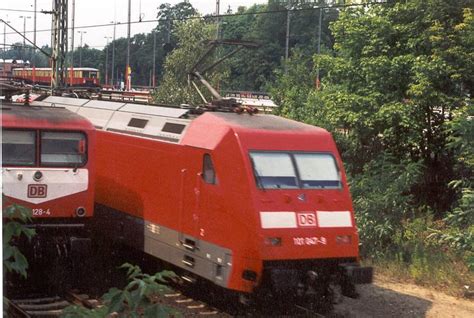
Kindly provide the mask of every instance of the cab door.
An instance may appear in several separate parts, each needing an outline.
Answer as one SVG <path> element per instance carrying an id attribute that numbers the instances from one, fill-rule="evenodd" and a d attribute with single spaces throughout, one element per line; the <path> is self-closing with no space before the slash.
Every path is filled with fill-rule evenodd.
<path id="1" fill-rule="evenodd" d="M 216 203 L 215 192 L 218 181 L 212 156 L 208 150 L 199 148 L 188 148 L 186 154 L 186 163 L 181 170 L 180 185 L 180 193 L 182 205 L 179 207 L 180 213 L 179 219 L 180 221 L 180 229 L 182 241 L 193 245 L 197 245 L 199 238 L 206 236 L 206 224 L 209 220 L 208 210 L 215 208 Z M 191 236 L 193 241 L 191 243 Z"/>

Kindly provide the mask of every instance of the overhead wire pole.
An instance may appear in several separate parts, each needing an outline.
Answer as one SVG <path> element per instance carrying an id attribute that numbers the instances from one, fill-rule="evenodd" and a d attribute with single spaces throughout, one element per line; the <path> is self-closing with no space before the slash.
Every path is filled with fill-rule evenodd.
<path id="1" fill-rule="evenodd" d="M 286 31 L 285 51 L 285 73 L 289 72 L 288 71 L 288 67 L 287 62 L 288 64 L 289 51 L 289 47 L 290 29 L 290 5 L 287 10 L 287 14 Z"/>
<path id="2" fill-rule="evenodd" d="M 113 38 L 105 36 L 107 42 L 106 45 L 106 52 L 105 69 L 105 85 L 108 85 L 108 57 L 109 39 Z"/>
<path id="3" fill-rule="evenodd" d="M 66 58 L 68 47 L 68 0 L 54 0 L 53 15 L 53 27 L 54 25 L 52 36 L 52 72 L 51 83 L 52 95 L 66 86 Z"/>
<path id="4" fill-rule="evenodd" d="M 36 81 L 36 36 L 37 16 L 37 0 L 34 0 L 34 35 L 33 44 L 34 42 L 32 61 L 32 75 L 33 83 L 37 82 Z"/>
<path id="5" fill-rule="evenodd" d="M 112 51 L 112 56 L 111 69 L 112 67 L 111 74 L 111 80 L 112 90 L 115 86 L 115 82 L 116 84 L 114 73 L 115 75 L 115 50 L 116 30 L 117 21 L 116 14 L 116 0 L 114 0 L 114 21 L 112 21 L 110 22 L 114 24 L 113 34 Z"/>
<path id="6" fill-rule="evenodd" d="M 153 34 L 153 61 L 152 86 L 154 89 L 156 86 L 156 32 L 154 29 Z"/>
<path id="7" fill-rule="evenodd" d="M 115 48 L 116 30 L 116 21 L 112 21 L 111 23 L 114 23 L 113 36 L 112 48 L 112 52 L 111 71 L 111 83 L 113 89 L 115 85 L 114 77 L 115 65 Z"/>
<path id="8" fill-rule="evenodd" d="M 220 36 L 219 37 L 220 31 L 220 17 L 219 19 L 220 11 L 220 0 L 216 0 L 216 26 L 217 24 L 216 31 L 216 40 L 219 40 Z"/>
<path id="9" fill-rule="evenodd" d="M 320 54 L 321 37 L 322 19 L 322 15 L 323 9 L 321 8 L 319 8 L 319 18 L 318 37 L 317 51 L 318 57 Z M 316 89 L 319 89 L 320 87 L 320 73 L 319 62 L 318 64 L 316 78 Z"/>
<path id="10" fill-rule="evenodd" d="M 4 60 L 6 57 L 6 29 L 7 23 L 12 23 L 9 21 L 4 21 L 4 40 L 3 47 L 4 45 L 3 55 Z M 7 18 L 8 20 L 8 16 L 7 14 Z"/>
<path id="11" fill-rule="evenodd" d="M 75 0 L 72 0 L 72 13 L 71 22 L 72 26 L 71 33 L 71 46 L 70 65 L 69 84 L 70 88 L 71 87 L 73 86 L 74 62 L 74 41 L 75 21 Z"/>
<path id="12" fill-rule="evenodd" d="M 131 86 L 130 61 L 130 42 L 131 14 L 131 0 L 128 0 L 128 14 L 127 35 L 127 50 L 126 61 L 126 65 L 125 76 L 126 74 L 125 82 L 126 90 L 131 90 Z"/>
<path id="13" fill-rule="evenodd" d="M 86 31 L 78 31 L 78 32 L 80 35 L 80 41 L 79 58 L 79 67 L 82 67 L 82 46 L 83 34 L 88 32 Z"/>
<path id="14" fill-rule="evenodd" d="M 219 41 L 220 37 L 220 0 L 216 0 L 216 41 Z M 219 92 L 220 90 L 220 82 L 218 79 L 216 87 Z M 216 51 L 216 56 L 218 59 L 220 55 L 220 51 L 218 48 Z"/>
<path id="15" fill-rule="evenodd" d="M 25 15 L 23 16 L 19 16 L 19 18 L 23 18 L 23 41 L 22 58 L 23 62 L 25 62 L 26 48 L 26 19 L 31 19 L 31 16 L 27 16 Z"/>

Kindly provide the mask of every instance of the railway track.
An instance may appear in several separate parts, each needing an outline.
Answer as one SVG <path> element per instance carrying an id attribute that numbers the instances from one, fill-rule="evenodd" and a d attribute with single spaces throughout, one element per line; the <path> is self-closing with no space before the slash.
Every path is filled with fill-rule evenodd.
<path id="1" fill-rule="evenodd" d="M 170 303 L 173 307 L 177 307 L 179 309 L 184 309 L 183 315 L 191 315 L 225 317 L 231 317 L 231 315 L 226 314 L 213 307 L 212 307 L 201 301 L 189 297 L 185 295 L 180 292 L 171 292 L 163 295 L 167 302 L 165 303 Z"/>
<path id="2" fill-rule="evenodd" d="M 77 305 L 92 309 L 102 305 L 99 300 L 91 298 L 85 294 L 81 294 L 75 291 L 69 291 L 63 296 L 35 297 L 31 297 L 19 299 L 8 300 L 8 317 L 20 318 L 27 317 L 59 317 L 65 308 L 72 305 Z"/>
<path id="3" fill-rule="evenodd" d="M 36 297 L 8 300 L 8 317 L 17 318 L 31 318 L 60 317 L 66 307 L 73 305 L 78 305 L 89 309 L 93 309 L 102 306 L 101 301 L 90 297 L 86 294 L 82 294 L 75 291 L 69 291 L 63 296 Z M 169 307 L 182 313 L 184 317 L 191 316 L 205 316 L 232 317 L 214 308 L 209 306 L 203 302 L 189 297 L 179 292 L 172 291 L 157 297 L 156 301 L 161 303 L 165 306 Z"/>
<path id="4" fill-rule="evenodd" d="M 78 305 L 86 308 L 93 309 L 102 306 L 101 301 L 90 297 L 88 295 L 79 293 L 74 291 L 69 291 L 62 297 L 58 296 L 44 297 L 38 297 L 10 300 L 8 302 L 8 317 L 17 318 L 33 318 L 60 317 L 66 307 L 73 305 Z M 155 300 L 181 313 L 184 317 L 199 316 L 228 317 L 232 317 L 233 315 L 226 313 L 211 306 L 201 301 L 197 300 L 179 292 L 172 292 L 166 293 Z M 292 310 L 290 316 L 295 317 L 315 317 L 319 318 L 330 317 L 336 317 L 331 315 L 327 316 L 319 314 L 308 308 L 301 306 L 295 305 L 294 310 Z M 246 312 L 246 316 L 270 316 L 260 311 L 252 313 Z M 273 312 L 271 316 L 288 316 L 287 314 Z"/>

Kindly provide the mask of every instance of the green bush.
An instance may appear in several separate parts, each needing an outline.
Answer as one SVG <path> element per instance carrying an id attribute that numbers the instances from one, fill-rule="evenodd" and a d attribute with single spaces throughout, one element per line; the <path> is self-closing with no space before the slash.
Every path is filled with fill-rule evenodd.
<path id="1" fill-rule="evenodd" d="M 391 252 L 397 243 L 394 239 L 397 232 L 402 226 L 403 219 L 415 216 L 411 202 L 413 198 L 409 191 L 419 178 L 421 167 L 420 163 L 407 162 L 397 163 L 391 155 L 386 154 L 371 162 L 364 167 L 364 173 L 351 178 L 350 183 L 353 196 L 363 255 L 375 257 Z"/>
<path id="2" fill-rule="evenodd" d="M 35 229 L 27 228 L 24 224 L 31 221 L 31 210 L 17 204 L 8 205 L 8 203 L 3 196 L 3 203 L 5 207 L 3 210 L 3 249 L 3 268 L 4 272 L 15 272 L 26 278 L 27 274 L 28 263 L 26 258 L 15 244 L 15 240 L 17 240 L 24 236 L 29 240 L 35 235 Z"/>
<path id="3" fill-rule="evenodd" d="M 156 302 L 156 296 L 170 290 L 164 283 L 176 276 L 172 271 L 163 271 L 154 275 L 144 274 L 138 266 L 125 263 L 120 267 L 127 270 L 128 282 L 127 286 L 123 289 L 111 288 L 107 293 L 102 296 L 102 300 L 103 306 L 93 309 L 89 309 L 78 306 L 71 306 L 65 309 L 62 315 L 63 318 L 98 317 L 105 317 L 114 313 L 118 314 L 118 317 L 176 317 L 180 316 L 179 312 Z"/>

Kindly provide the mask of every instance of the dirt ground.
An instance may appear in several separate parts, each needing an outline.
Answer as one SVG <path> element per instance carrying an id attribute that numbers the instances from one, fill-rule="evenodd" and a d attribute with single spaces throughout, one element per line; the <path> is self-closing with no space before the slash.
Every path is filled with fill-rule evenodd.
<path id="1" fill-rule="evenodd" d="M 474 300 L 453 297 L 442 293 L 442 292 L 418 286 L 413 284 L 396 282 L 386 277 L 376 275 L 374 284 L 370 285 L 364 285 L 357 287 L 360 294 L 360 299 L 351 299 L 344 296 L 342 303 L 336 305 L 335 311 L 339 315 L 350 318 L 367 317 L 419 317 L 442 318 L 448 317 L 465 318 L 474 318 Z"/>

